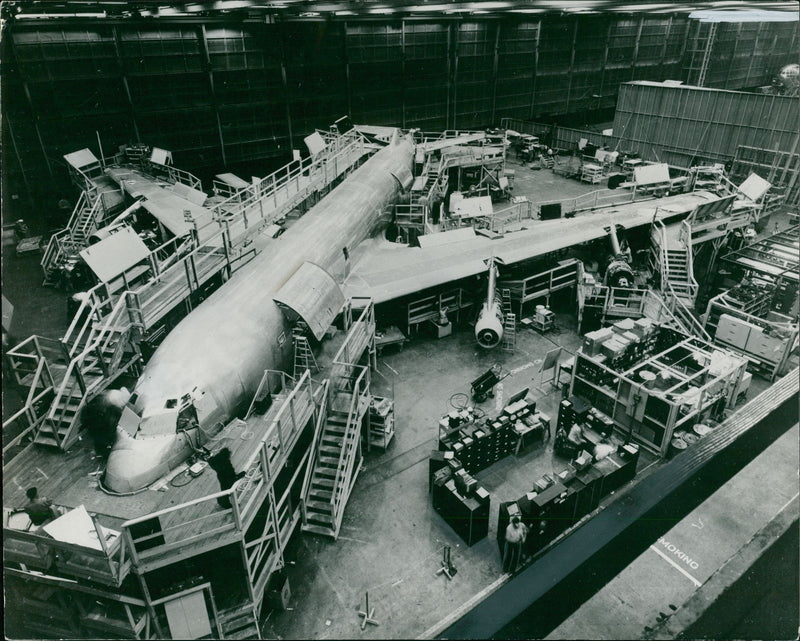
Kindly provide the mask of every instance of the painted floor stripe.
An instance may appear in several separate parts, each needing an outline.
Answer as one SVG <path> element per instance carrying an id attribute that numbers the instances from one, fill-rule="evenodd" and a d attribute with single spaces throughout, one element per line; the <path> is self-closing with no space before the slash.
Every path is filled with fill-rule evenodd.
<path id="1" fill-rule="evenodd" d="M 676 569 L 689 579 L 694 583 L 696 587 L 700 587 L 702 583 L 694 577 L 672 559 L 670 558 L 660 550 L 655 547 L 656 546 L 651 545 L 650 548 Z"/>
<path id="2" fill-rule="evenodd" d="M 778 514 L 779 514 L 785 510 L 792 502 L 800 496 L 800 493 L 797 493 L 790 499 L 778 510 Z"/>

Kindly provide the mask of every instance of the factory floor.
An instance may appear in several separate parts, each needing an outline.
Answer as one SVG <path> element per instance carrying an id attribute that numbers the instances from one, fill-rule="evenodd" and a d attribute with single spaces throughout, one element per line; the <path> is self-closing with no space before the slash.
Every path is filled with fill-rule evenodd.
<path id="1" fill-rule="evenodd" d="M 519 328 L 514 352 L 480 350 L 475 343 L 471 325 L 462 323 L 449 338 L 418 337 L 401 349 L 389 346 L 378 360 L 379 373 L 373 375 L 374 393 L 395 397 L 396 433 L 387 450 L 365 452 L 364 465 L 348 504 L 338 540 L 297 532 L 287 550 L 287 570 L 292 594 L 289 611 L 263 610 L 262 632 L 266 638 L 409 638 L 425 633 L 444 618 L 504 581 L 495 534 L 499 502 L 519 498 L 540 476 L 562 470 L 567 462 L 553 455 L 551 439 L 545 446 L 533 445 L 518 456 L 509 456 L 475 476 L 492 496 L 489 537 L 469 548 L 431 507 L 428 492 L 428 456 L 437 444 L 438 419 L 464 398 L 455 395 L 469 392 L 469 382 L 497 362 L 511 375 L 498 386 L 497 395 L 480 406 L 490 414 L 504 399 L 528 386 L 538 408 L 550 414 L 554 424 L 561 393 L 549 382 L 543 382 L 539 369 L 546 353 L 559 345 L 565 349 L 562 361 L 579 346 L 574 310 L 563 309 L 557 314 L 558 331 L 541 335 L 530 329 Z M 41 287 L 40 255 L 16 256 L 11 247 L 4 247 L 2 259 L 4 295 L 16 306 L 11 334 L 19 341 L 34 333 L 57 339 L 67 327 L 66 293 Z M 592 191 L 598 186 L 558 177 L 549 170 L 530 170 L 511 160 L 507 167 L 516 171 L 514 194 L 541 201 L 569 198 Z M 452 560 L 458 571 L 453 580 L 437 574 L 444 546 L 451 546 Z M 361 631 L 358 611 L 364 609 L 366 592 L 379 625 Z M 3 385 L 3 416 L 8 416 L 21 402 L 12 387 Z M 639 476 L 646 474 L 653 456 L 644 453 L 639 463 Z M 769 383 L 755 379 L 752 396 Z M 788 226 L 782 218 L 775 224 Z"/>
<path id="2" fill-rule="evenodd" d="M 469 548 L 432 507 L 428 491 L 428 456 L 437 447 L 438 419 L 465 398 L 471 380 L 497 362 L 508 375 L 498 386 L 496 397 L 476 406 L 492 415 L 509 396 L 528 387 L 538 409 L 555 419 L 562 392 L 549 381 L 553 371 L 539 372 L 545 353 L 562 346 L 562 362 L 580 345 L 574 313 L 557 313 L 557 331 L 542 334 L 530 329 L 520 329 L 514 352 L 481 350 L 475 342 L 472 327 L 466 322 L 447 338 L 417 338 L 401 350 L 388 347 L 378 361 L 379 375 L 373 375 L 373 393 L 395 396 L 396 434 L 386 451 L 365 452 L 364 465 L 347 506 L 338 540 L 305 533 L 295 536 L 286 553 L 288 578 L 292 595 L 290 611 L 267 611 L 262 621 L 262 633 L 268 638 L 410 638 L 424 634 L 471 600 L 494 589 L 509 577 L 502 572 L 496 533 L 499 503 L 519 499 L 542 475 L 555 473 L 566 468 L 567 461 L 553 454 L 553 438 L 544 445 L 532 444 L 517 456 L 511 455 L 475 475 L 478 481 L 492 495 L 488 537 Z M 452 581 L 438 574 L 444 547 L 450 545 L 452 561 L 458 571 Z M 379 624 L 361 631 L 358 611 L 364 609 L 366 592 Z M 643 449 L 638 466 L 637 481 L 654 468 L 656 457 Z M 768 382 L 756 379 L 751 396 L 767 387 Z M 325 346 L 319 362 L 329 361 L 334 348 Z M 613 494 L 601 502 L 601 508 L 615 498 Z"/>
<path id="3" fill-rule="evenodd" d="M 511 455 L 475 475 L 479 482 L 491 495 L 489 536 L 469 548 L 432 507 L 428 493 L 428 456 L 437 447 L 438 419 L 467 397 L 454 395 L 469 393 L 470 381 L 497 362 L 510 375 L 497 386 L 496 397 L 476 406 L 490 415 L 503 406 L 503 399 L 527 387 L 538 408 L 555 419 L 561 394 L 550 382 L 543 382 L 539 369 L 545 354 L 559 345 L 572 354 L 580 342 L 572 314 L 558 315 L 558 331 L 542 335 L 530 329 L 520 329 L 514 352 L 481 350 L 475 342 L 472 327 L 465 323 L 446 339 L 422 338 L 401 349 L 387 348 L 377 362 L 380 375 L 372 377 L 376 394 L 394 393 L 397 432 L 386 451 L 366 452 L 364 466 L 349 501 L 338 541 L 308 533 L 297 536 L 287 552 L 289 581 L 292 593 L 292 610 L 268 614 L 261 632 L 272 638 L 411 638 L 419 635 L 503 577 L 496 533 L 499 502 L 519 499 L 541 476 L 563 470 L 568 462 L 552 454 L 553 438 L 543 446 L 535 443 L 515 457 Z M 357 610 L 363 609 L 366 592 L 380 625 L 361 632 Z M 451 546 L 451 558 L 458 571 L 452 581 L 437 573 L 445 546 Z M 650 454 L 642 454 L 640 470 L 654 460 Z"/>

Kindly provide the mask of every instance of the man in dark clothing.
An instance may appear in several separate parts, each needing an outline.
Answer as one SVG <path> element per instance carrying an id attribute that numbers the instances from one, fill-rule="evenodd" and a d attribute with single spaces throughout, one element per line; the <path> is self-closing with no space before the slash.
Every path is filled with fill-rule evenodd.
<path id="1" fill-rule="evenodd" d="M 21 510 L 27 513 L 33 525 L 40 526 L 57 517 L 57 515 L 50 500 L 38 496 L 38 491 L 36 487 L 32 487 L 27 490 L 28 504 Z"/>

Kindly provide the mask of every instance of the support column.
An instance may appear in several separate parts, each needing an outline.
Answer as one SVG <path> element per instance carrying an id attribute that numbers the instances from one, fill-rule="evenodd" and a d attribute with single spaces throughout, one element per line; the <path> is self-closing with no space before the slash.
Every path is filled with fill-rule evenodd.
<path id="1" fill-rule="evenodd" d="M 32 208 L 35 206 L 32 194 L 25 171 L 13 131 L 12 123 L 8 113 L 6 113 L 5 118 L 9 133 L 9 137 L 20 172 L 26 191 L 28 198 L 29 204 Z"/>
<path id="2" fill-rule="evenodd" d="M 446 67 L 447 76 L 446 114 L 445 129 L 450 129 L 450 109 L 452 85 L 452 23 L 449 23 L 447 29 L 447 69 Z"/>
<path id="3" fill-rule="evenodd" d="M 493 62 L 493 71 L 492 73 L 493 81 L 491 115 L 491 123 L 493 127 L 496 120 L 496 110 L 497 88 L 498 80 L 499 58 L 499 47 L 501 31 L 501 22 L 497 20 L 496 25 Z"/>
<path id="4" fill-rule="evenodd" d="M 112 29 L 112 34 L 118 71 L 123 86 L 129 113 L 135 136 L 137 143 L 141 144 L 141 139 L 139 130 L 136 119 L 136 115 L 129 84 L 123 60 L 121 40 L 118 29 L 115 25 Z"/>
<path id="5" fill-rule="evenodd" d="M 738 23 L 737 28 L 737 34 L 734 43 L 733 49 L 726 76 L 725 85 L 725 89 L 730 88 L 730 82 L 731 72 L 735 62 L 737 54 L 738 46 L 741 34 L 742 28 L 742 23 Z"/>
<path id="6" fill-rule="evenodd" d="M 406 127 L 406 95 L 407 91 L 406 74 L 406 59 L 405 36 L 405 20 L 401 20 L 401 126 L 404 130 Z"/>
<path id="7" fill-rule="evenodd" d="M 285 21 L 281 20 L 276 27 L 280 44 L 280 59 L 282 86 L 284 94 L 285 107 L 290 147 L 290 153 L 294 149 L 292 125 L 290 109 L 290 101 L 287 78 L 286 67 L 286 49 L 284 33 L 282 27 Z"/>
<path id="8" fill-rule="evenodd" d="M 10 61 L 12 68 L 16 69 L 18 75 L 23 88 L 27 104 L 32 117 L 34 127 L 50 178 L 54 177 L 52 168 L 41 134 L 39 123 L 40 118 L 35 108 L 30 92 L 27 80 L 19 66 L 16 56 L 15 45 L 13 35 L 13 31 L 7 30 L 6 36 L 9 40 L 9 45 L 7 50 L 11 59 Z"/>
<path id="9" fill-rule="evenodd" d="M 666 55 L 673 21 L 673 17 L 674 16 L 670 15 L 668 21 L 664 38 L 664 42 L 661 53 L 660 60 L 660 64 L 662 69 L 666 63 Z"/>
<path id="10" fill-rule="evenodd" d="M 638 54 L 640 42 L 644 19 L 644 15 L 640 15 L 637 29 L 637 33 L 635 41 L 634 49 L 631 62 L 631 80 L 635 80 L 635 71 L 637 64 Z"/>
<path id="11" fill-rule="evenodd" d="M 753 54 L 750 59 L 750 64 L 748 68 L 747 76 L 745 80 L 745 86 L 752 86 L 751 77 L 752 71 L 761 38 L 765 22 L 759 22 L 758 29 L 756 37 L 753 48 Z"/>
<path id="12" fill-rule="evenodd" d="M 452 84 L 453 90 L 453 116 L 452 127 L 454 130 L 458 130 L 457 121 L 458 65 L 459 28 L 460 24 L 454 21 L 451 25 L 452 35 L 453 33 L 452 44 L 453 70 L 453 80 Z"/>
<path id="13" fill-rule="evenodd" d="M 208 49 L 206 29 L 205 25 L 200 25 L 198 32 L 198 36 L 202 59 L 202 66 L 207 75 L 210 91 L 212 106 L 215 116 L 219 140 L 221 154 L 223 165 L 227 165 L 225 146 L 215 89 L 213 70 Z"/>
<path id="14" fill-rule="evenodd" d="M 565 113 L 570 113 L 571 92 L 572 94 L 573 74 L 575 53 L 578 25 L 578 18 L 576 17 L 574 22 L 572 43 L 571 45 L 570 62 L 568 72 L 568 84 L 566 104 L 565 109 Z"/>
<path id="15" fill-rule="evenodd" d="M 352 119 L 352 95 L 350 71 L 347 44 L 347 24 L 346 20 L 343 24 L 342 43 L 342 49 L 345 69 L 346 89 L 347 113 Z"/>
<path id="16" fill-rule="evenodd" d="M 607 66 L 609 49 L 609 45 L 612 29 L 614 23 L 612 19 L 610 19 L 607 27 L 603 59 L 601 67 L 601 74 L 599 94 L 602 96 L 603 92 L 605 76 Z"/>
<path id="17" fill-rule="evenodd" d="M 534 51 L 534 65 L 533 69 L 529 115 L 529 119 L 532 120 L 534 116 L 535 99 L 536 87 L 536 83 L 538 72 L 539 47 L 541 36 L 542 20 L 539 19 L 536 32 Z"/>

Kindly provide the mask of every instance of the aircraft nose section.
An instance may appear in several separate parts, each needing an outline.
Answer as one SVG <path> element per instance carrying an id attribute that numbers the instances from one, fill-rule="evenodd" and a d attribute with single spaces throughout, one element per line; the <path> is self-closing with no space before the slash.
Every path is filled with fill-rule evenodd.
<path id="1" fill-rule="evenodd" d="M 177 444 L 176 436 L 172 435 L 138 439 L 132 439 L 126 432 L 118 429 L 118 438 L 108 458 L 103 484 L 106 488 L 116 493 L 129 493 L 142 490 L 170 471 L 170 461 Z"/>

